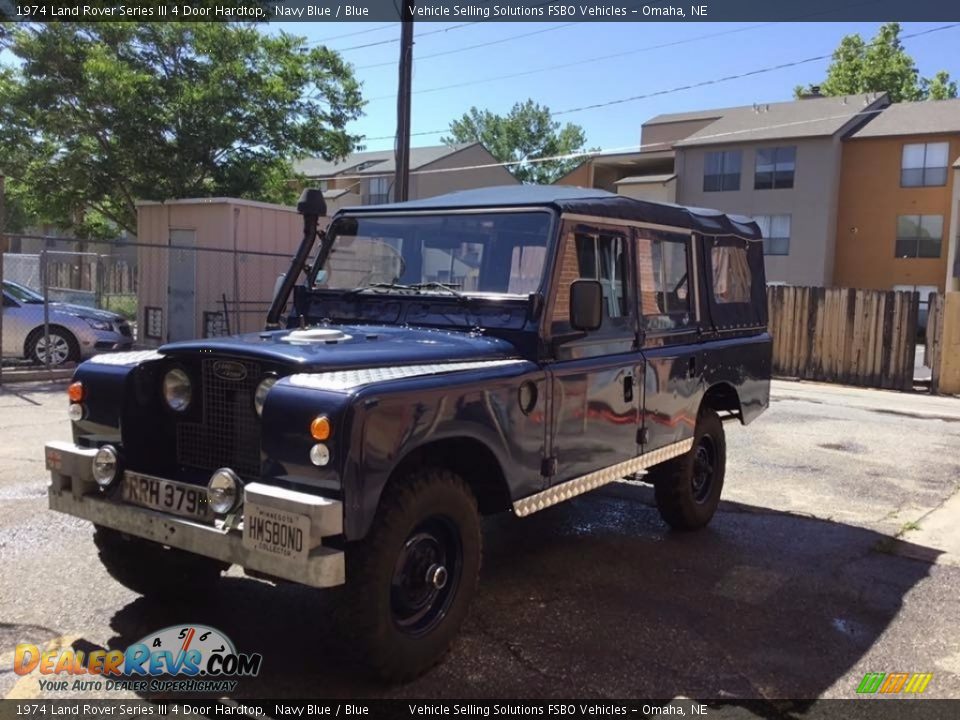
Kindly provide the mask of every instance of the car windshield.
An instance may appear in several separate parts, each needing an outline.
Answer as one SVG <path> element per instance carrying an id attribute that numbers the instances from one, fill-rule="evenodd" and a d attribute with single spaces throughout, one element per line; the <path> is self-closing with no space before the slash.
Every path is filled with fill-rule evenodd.
<path id="1" fill-rule="evenodd" d="M 3 291 L 20 303 L 30 304 L 44 303 L 43 297 L 37 293 L 19 284 L 8 281 L 3 281 Z"/>
<path id="2" fill-rule="evenodd" d="M 330 229 L 332 248 L 323 269 L 314 275 L 314 288 L 363 292 L 368 288 L 384 291 L 530 295 L 539 289 L 544 268 L 552 216 L 544 211 L 506 212 L 376 216 L 348 216 L 337 219 Z"/>

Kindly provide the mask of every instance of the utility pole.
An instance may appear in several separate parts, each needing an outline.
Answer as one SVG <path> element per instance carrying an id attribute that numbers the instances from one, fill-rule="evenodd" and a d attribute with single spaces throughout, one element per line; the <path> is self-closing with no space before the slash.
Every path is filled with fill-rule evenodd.
<path id="1" fill-rule="evenodd" d="M 413 0 L 403 1 L 400 49 L 398 96 L 397 135 L 396 139 L 395 186 L 394 200 L 400 202 L 408 200 L 409 192 L 409 167 L 411 107 L 411 98 L 412 86 L 411 82 L 413 45 Z"/>

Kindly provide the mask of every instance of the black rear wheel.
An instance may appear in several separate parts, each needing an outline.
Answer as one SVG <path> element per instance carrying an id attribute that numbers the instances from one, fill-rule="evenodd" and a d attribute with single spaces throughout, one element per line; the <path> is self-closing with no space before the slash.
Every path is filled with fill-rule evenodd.
<path id="1" fill-rule="evenodd" d="M 374 523 L 365 540 L 347 547 L 347 592 L 342 609 L 344 617 L 340 627 L 356 642 L 362 661 L 373 674 L 388 680 L 408 680 L 420 675 L 443 657 L 466 617 L 477 586 L 481 555 L 481 536 L 476 501 L 467 484 L 456 474 L 442 468 L 420 468 L 392 481 L 384 491 Z"/>
<path id="2" fill-rule="evenodd" d="M 657 506 L 662 518 L 673 528 L 679 530 L 692 530 L 701 528 L 710 522 L 718 506 L 723 486 L 725 470 L 725 437 L 722 422 L 716 412 L 710 409 L 703 409 L 699 415 L 691 450 L 683 456 L 663 464 L 652 471 Z"/>

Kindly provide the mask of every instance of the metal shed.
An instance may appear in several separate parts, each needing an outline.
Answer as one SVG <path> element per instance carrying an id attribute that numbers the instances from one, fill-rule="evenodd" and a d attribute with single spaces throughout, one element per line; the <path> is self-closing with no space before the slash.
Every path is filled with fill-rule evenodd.
<path id="1" fill-rule="evenodd" d="M 141 345 L 155 346 L 166 342 L 262 329 L 278 275 L 287 271 L 302 234 L 302 220 L 294 208 L 247 200 L 228 198 L 205 198 L 138 203 L 138 340 Z"/>

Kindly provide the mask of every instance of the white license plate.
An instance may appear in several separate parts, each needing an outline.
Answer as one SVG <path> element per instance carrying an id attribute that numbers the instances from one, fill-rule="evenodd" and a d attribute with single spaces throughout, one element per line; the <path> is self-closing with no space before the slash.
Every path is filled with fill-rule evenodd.
<path id="1" fill-rule="evenodd" d="M 301 560 L 306 560 L 309 552 L 310 528 L 310 517 L 252 503 L 246 503 L 244 507 L 243 534 L 243 545 L 249 549 L 274 555 L 280 557 Z"/>
<path id="2" fill-rule="evenodd" d="M 206 488 L 144 475 L 128 471 L 124 473 L 122 485 L 122 498 L 126 502 L 161 511 L 202 520 L 208 520 L 213 517 L 209 507 Z"/>

